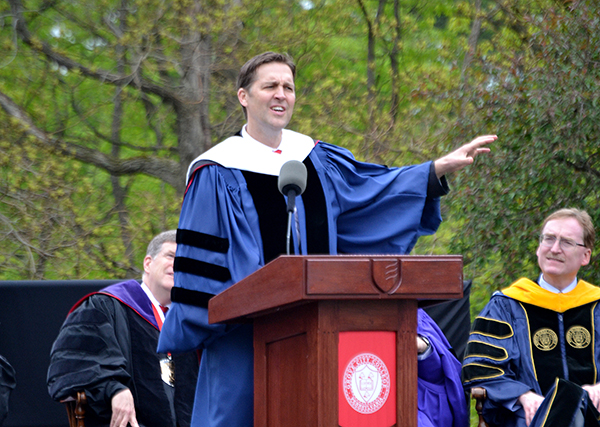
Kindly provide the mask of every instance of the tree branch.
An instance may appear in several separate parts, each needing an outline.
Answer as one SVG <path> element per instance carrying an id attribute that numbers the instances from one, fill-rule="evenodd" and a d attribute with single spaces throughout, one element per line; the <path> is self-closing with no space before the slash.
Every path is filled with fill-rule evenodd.
<path id="1" fill-rule="evenodd" d="M 111 73 L 105 70 L 101 70 L 95 71 L 70 58 L 58 53 L 47 43 L 34 38 L 27 28 L 27 24 L 23 14 L 23 6 L 20 0 L 8 0 L 11 6 L 14 21 L 16 21 L 15 28 L 22 41 L 35 50 L 46 56 L 49 60 L 53 61 L 69 70 L 77 70 L 83 75 L 93 78 L 102 82 L 118 85 L 128 85 L 135 79 L 136 88 L 137 87 L 144 92 L 154 94 L 166 101 L 175 102 L 179 99 L 178 95 L 146 79 L 142 79 L 136 74 L 137 70 L 128 75 L 122 75 Z"/>
<path id="2" fill-rule="evenodd" d="M 464 85 L 465 81 L 465 75 L 466 71 L 469 67 L 476 52 L 477 46 L 481 31 L 482 20 L 481 7 L 481 0 L 475 0 L 475 9 L 473 22 L 471 28 L 471 32 L 468 39 L 468 49 L 465 55 L 462 66 L 461 73 L 461 81 Z"/>
<path id="3" fill-rule="evenodd" d="M 99 167 L 116 176 L 131 175 L 138 173 L 142 173 L 164 181 L 181 193 L 183 192 L 185 184 L 180 169 L 179 163 L 169 159 L 149 157 L 135 157 L 127 159 L 119 159 L 98 151 L 59 139 L 53 138 L 47 133 L 36 126 L 31 118 L 8 96 L 0 91 L 0 106 L 11 116 L 19 122 L 27 134 L 32 136 L 46 147 L 57 151 L 63 155 L 70 156 L 80 161 Z"/>

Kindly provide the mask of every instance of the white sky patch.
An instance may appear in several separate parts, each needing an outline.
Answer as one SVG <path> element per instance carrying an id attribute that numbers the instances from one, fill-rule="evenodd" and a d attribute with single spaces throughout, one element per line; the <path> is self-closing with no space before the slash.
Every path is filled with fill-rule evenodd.
<path id="1" fill-rule="evenodd" d="M 75 38 L 73 35 L 72 31 L 67 28 L 63 25 L 59 24 L 54 26 L 50 29 L 50 34 L 55 38 L 65 39 L 66 40 L 72 43 L 75 43 Z"/>
<path id="2" fill-rule="evenodd" d="M 310 0 L 299 0 L 301 1 L 299 3 L 301 7 L 306 10 L 310 10 L 314 8 L 314 3 Z"/>
<path id="3" fill-rule="evenodd" d="M 106 45 L 106 42 L 100 38 L 95 37 L 97 38 L 92 38 L 86 39 L 83 43 L 83 44 L 87 50 L 93 51 L 96 47 L 102 47 Z"/>
<path id="4" fill-rule="evenodd" d="M 52 62 L 50 66 L 52 71 L 57 71 L 62 75 L 64 76 L 65 75 L 68 73 L 68 69 L 64 66 L 60 65 L 55 62 Z"/>

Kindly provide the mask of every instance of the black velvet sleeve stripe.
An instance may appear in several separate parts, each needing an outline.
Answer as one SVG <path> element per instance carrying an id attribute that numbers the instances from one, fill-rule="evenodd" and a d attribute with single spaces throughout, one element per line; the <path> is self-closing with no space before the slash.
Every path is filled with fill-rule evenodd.
<path id="1" fill-rule="evenodd" d="M 228 239 L 186 229 L 177 229 L 176 243 L 208 250 L 220 253 L 226 253 L 229 248 L 229 243 Z"/>
<path id="2" fill-rule="evenodd" d="M 171 288 L 171 301 L 181 303 L 192 305 L 204 308 L 208 308 L 208 303 L 211 298 L 216 295 L 208 293 L 176 287 Z"/>
<path id="3" fill-rule="evenodd" d="M 476 380 L 481 380 L 495 378 L 504 375 L 504 371 L 499 368 L 491 366 L 479 364 L 465 364 L 462 369 L 462 379 L 465 383 Z"/>
<path id="4" fill-rule="evenodd" d="M 508 358 L 507 352 L 504 348 L 492 345 L 484 342 L 478 341 L 469 341 L 467 345 L 464 357 L 483 357 L 498 361 L 505 360 Z"/>
<path id="5" fill-rule="evenodd" d="M 513 336 L 513 331 L 511 325 L 505 322 L 494 319 L 490 319 L 481 317 L 477 317 L 474 322 L 471 333 L 473 334 L 475 333 L 480 334 L 498 339 L 505 339 L 509 338 Z"/>
<path id="6" fill-rule="evenodd" d="M 187 273 L 215 280 L 222 282 L 226 282 L 231 279 L 231 275 L 229 269 L 224 267 L 184 257 L 176 257 L 174 263 L 174 271 Z"/>

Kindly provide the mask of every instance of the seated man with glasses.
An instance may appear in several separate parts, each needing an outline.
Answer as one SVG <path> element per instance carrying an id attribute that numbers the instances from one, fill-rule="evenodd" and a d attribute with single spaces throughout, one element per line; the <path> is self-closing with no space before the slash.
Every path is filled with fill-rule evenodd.
<path id="1" fill-rule="evenodd" d="M 577 278 L 578 270 L 589 263 L 595 238 L 594 226 L 587 212 L 574 209 L 562 209 L 553 213 L 544 221 L 536 254 L 541 273 L 536 283 L 523 277 L 501 292 L 496 292 L 473 323 L 463 363 L 463 382 L 466 390 L 479 386 L 486 388 L 487 396 L 483 410 L 484 419 L 492 426 L 520 427 L 531 426 L 599 426 L 600 388 L 598 373 L 600 356 L 600 288 Z"/>

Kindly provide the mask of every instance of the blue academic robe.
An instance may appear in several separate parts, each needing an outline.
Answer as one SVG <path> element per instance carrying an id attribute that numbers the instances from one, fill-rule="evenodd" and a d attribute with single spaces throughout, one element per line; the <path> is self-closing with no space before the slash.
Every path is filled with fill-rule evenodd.
<path id="1" fill-rule="evenodd" d="M 524 410 L 517 399 L 523 394 L 532 391 L 542 396 L 552 396 L 556 378 L 568 380 L 578 385 L 598 383 L 597 373 L 600 360 L 600 330 L 597 326 L 600 322 L 600 288 L 580 280 L 575 289 L 567 293 L 555 294 L 542 288 L 536 283 L 523 277 L 501 292 L 496 292 L 473 323 L 463 362 L 463 380 L 465 389 L 481 386 L 487 390 L 487 398 L 484 402 L 483 413 L 485 420 L 491 424 L 509 427 L 526 427 Z M 579 338 L 569 339 L 571 331 L 580 331 Z"/>
<path id="2" fill-rule="evenodd" d="M 427 194 L 432 162 L 401 168 L 391 168 L 357 161 L 348 150 L 319 141 L 304 160 L 309 168 L 307 190 L 297 201 L 298 228 L 300 235 L 294 234 L 295 241 L 300 241 L 299 253 L 311 253 L 311 245 L 318 253 L 341 254 L 408 254 L 420 236 L 434 233 L 441 222 L 439 198 Z M 271 215 L 270 221 L 276 221 L 276 215 L 287 220 L 283 196 L 277 192 L 276 181 L 237 169 L 204 162 L 192 168 L 178 226 L 178 242 L 175 265 L 175 288 L 190 289 L 212 295 L 218 294 L 263 266 L 277 255 L 269 227 L 260 217 Z M 161 333 L 157 350 L 176 352 L 203 349 L 193 419 L 193 426 L 253 426 L 253 374 L 252 327 L 248 325 L 209 324 L 207 308 L 174 301 Z M 315 198 L 321 198 L 322 207 L 313 215 L 308 215 Z M 319 193 L 310 197 L 310 189 Z M 314 229 L 323 234 L 314 237 Z M 273 215 L 275 209 L 281 210 Z"/>

